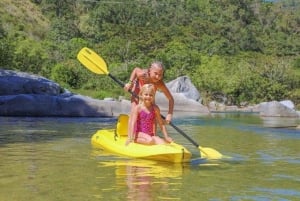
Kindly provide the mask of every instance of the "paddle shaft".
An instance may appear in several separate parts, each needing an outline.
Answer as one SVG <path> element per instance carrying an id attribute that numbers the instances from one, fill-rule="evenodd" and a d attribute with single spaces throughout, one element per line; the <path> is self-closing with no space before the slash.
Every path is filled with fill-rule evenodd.
<path id="1" fill-rule="evenodd" d="M 191 138 L 179 128 L 171 122 L 169 122 L 169 126 L 170 125 L 177 131 L 186 138 L 194 145 L 198 148 L 199 148 L 199 144 L 198 144 Z M 165 118 L 162 114 L 161 117 L 165 119 Z"/>
<path id="2" fill-rule="evenodd" d="M 185 133 L 179 128 L 171 122 L 168 124 L 170 125 L 177 131 L 186 138 L 194 145 L 198 148 L 199 146 L 199 144 L 197 143 Z M 124 83 L 119 80 L 109 73 L 108 72 L 108 76 L 114 80 L 116 82 L 123 88 L 124 88 Z M 138 95 L 131 91 L 127 91 L 132 95 L 137 98 L 138 98 Z M 164 117 L 161 113 L 161 117 L 164 119 L 166 119 L 165 116 Z"/>
<path id="3" fill-rule="evenodd" d="M 123 88 L 124 88 L 125 84 L 124 86 L 124 83 L 119 80 L 115 77 L 109 73 L 108 72 L 108 76 L 111 78 Z M 132 95 L 134 94 L 130 91 Z"/>

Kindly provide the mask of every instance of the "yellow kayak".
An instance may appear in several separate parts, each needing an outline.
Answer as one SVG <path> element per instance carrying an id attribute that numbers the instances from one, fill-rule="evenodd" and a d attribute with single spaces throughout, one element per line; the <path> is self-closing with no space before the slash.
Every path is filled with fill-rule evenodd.
<path id="1" fill-rule="evenodd" d="M 191 158 L 192 154 L 183 146 L 173 142 L 160 145 L 146 145 L 135 143 L 131 143 L 126 146 L 125 143 L 127 139 L 127 126 L 128 116 L 124 115 L 120 115 L 118 121 L 116 129 L 108 129 L 98 130 L 92 137 L 91 142 L 93 146 L 118 155 L 135 158 L 150 159 L 150 160 L 163 161 L 177 163 L 189 162 Z"/>
<path id="2" fill-rule="evenodd" d="M 91 141 L 93 146 L 116 154 L 128 157 L 148 159 L 160 161 L 172 162 L 174 163 L 189 162 L 191 157 L 191 153 L 187 149 L 181 145 L 177 144 L 173 142 L 169 144 L 157 145 L 146 145 L 135 143 L 131 143 L 126 146 L 125 143 L 128 136 L 115 136 L 115 129 L 105 130 L 98 130 L 92 137 Z"/>

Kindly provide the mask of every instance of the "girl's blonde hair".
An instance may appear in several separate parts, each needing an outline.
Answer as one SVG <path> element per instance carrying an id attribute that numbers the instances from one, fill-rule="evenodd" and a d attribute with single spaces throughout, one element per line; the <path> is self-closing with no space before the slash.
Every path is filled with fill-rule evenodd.
<path id="1" fill-rule="evenodd" d="M 146 91 L 151 91 L 149 92 L 153 94 L 154 101 L 155 99 L 155 92 L 156 92 L 155 88 L 153 84 L 144 84 L 141 88 L 139 94 L 139 103 L 141 104 L 143 101 L 142 94 Z"/>

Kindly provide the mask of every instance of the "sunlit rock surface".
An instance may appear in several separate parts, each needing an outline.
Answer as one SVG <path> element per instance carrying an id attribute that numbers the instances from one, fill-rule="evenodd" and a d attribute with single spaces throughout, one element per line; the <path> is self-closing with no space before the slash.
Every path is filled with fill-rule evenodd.
<path id="1" fill-rule="evenodd" d="M 26 73 L 7 70 L 0 70 L 0 116 L 51 116 L 74 117 L 93 117 L 116 116 L 122 113 L 129 113 L 130 109 L 130 102 L 127 100 L 120 100 L 108 99 L 102 100 L 94 99 L 89 97 L 71 93 L 64 89 L 58 84 L 50 80 L 43 77 Z M 188 78 L 184 78 L 172 82 L 173 88 L 177 93 L 172 93 L 175 100 L 175 104 L 174 111 L 192 111 L 190 112 L 208 113 L 208 109 L 194 99 L 199 99 L 200 96 L 192 85 Z M 157 104 L 161 107 L 162 111 L 167 110 L 168 104 L 167 99 L 163 95 L 158 92 L 157 97 Z M 184 83 L 188 83 L 189 85 L 183 87 Z M 173 87 L 178 85 L 179 89 Z M 193 99 L 188 98 L 189 97 L 193 97 Z"/>
<path id="2" fill-rule="evenodd" d="M 103 100 L 94 99 L 83 95 L 74 94 L 63 88 L 58 84 L 50 80 L 43 77 L 26 73 L 0 69 L 0 116 L 51 116 L 74 117 L 98 117 L 117 116 L 122 113 L 130 113 L 130 101 L 122 99 L 118 101 L 111 98 L 107 98 Z M 182 76 L 166 84 L 173 96 L 175 101 L 174 110 L 175 115 L 185 113 L 185 115 L 193 114 L 207 114 L 211 112 L 224 112 L 237 111 L 254 112 L 258 113 L 263 117 L 299 117 L 299 111 L 297 112 L 293 103 L 290 100 L 265 102 L 253 106 L 249 106 L 242 108 L 235 106 L 227 106 L 215 102 L 211 102 L 208 107 L 201 104 L 201 98 L 200 94 L 187 76 Z M 164 115 L 168 110 L 168 101 L 164 94 L 158 91 L 156 95 L 156 102 Z"/>

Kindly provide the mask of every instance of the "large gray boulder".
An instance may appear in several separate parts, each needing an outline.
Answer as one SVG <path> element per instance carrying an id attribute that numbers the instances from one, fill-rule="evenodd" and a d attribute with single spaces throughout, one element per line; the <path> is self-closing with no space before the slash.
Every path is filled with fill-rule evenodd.
<path id="1" fill-rule="evenodd" d="M 192 83 L 189 77 L 187 76 L 181 76 L 174 80 L 167 83 L 166 85 L 172 94 L 173 93 L 179 93 L 185 96 L 186 98 L 201 102 L 200 99 L 200 94 L 197 89 Z"/>
<path id="2" fill-rule="evenodd" d="M 55 96 L 39 94 L 20 94 L 14 95 L 0 96 L 0 116 L 42 116 L 79 117 L 99 117 L 116 116 L 122 113 L 128 113 L 129 111 L 130 105 L 129 101 L 109 101 L 93 99 L 89 97 L 80 95 L 72 95 L 68 97 L 64 96 Z"/>
<path id="3" fill-rule="evenodd" d="M 295 107 L 294 103 L 290 100 L 282 100 L 284 101 L 280 101 L 280 103 L 289 108 L 293 110 L 295 109 Z"/>
<path id="4" fill-rule="evenodd" d="M 172 93 L 174 100 L 174 111 L 183 113 L 183 112 L 192 114 L 195 113 L 202 113 L 206 114 L 210 113 L 207 107 L 202 105 L 201 103 L 192 99 L 188 99 L 184 94 L 180 93 Z M 156 95 L 156 100 L 155 98 L 156 103 L 160 108 L 163 112 L 168 111 L 168 100 L 164 95 L 163 93 L 159 92 L 157 92 Z"/>
<path id="5" fill-rule="evenodd" d="M 172 94 L 174 99 L 174 111 L 182 112 L 195 113 L 209 113 L 209 112 L 208 108 L 200 103 L 200 94 L 196 88 L 192 83 L 188 76 L 183 76 L 167 83 L 166 84 L 166 85 Z M 163 93 L 157 91 L 156 96 L 156 104 L 160 107 L 162 111 L 167 111 L 168 109 L 168 98 L 167 100 Z"/>
<path id="6" fill-rule="evenodd" d="M 0 69 L 0 116 L 54 116 L 77 117 L 81 116 L 90 117 L 116 116 L 121 113 L 129 113 L 130 103 L 125 101 L 119 101 L 109 100 L 111 101 L 93 99 L 89 97 L 70 93 L 62 88 L 56 83 L 43 77 L 26 73 Z"/>
<path id="7" fill-rule="evenodd" d="M 3 95 L 8 95 L 29 94 L 38 94 L 57 95 L 61 94 L 63 91 L 59 84 L 56 83 L 43 77 L 30 74 L 22 72 L 18 72 L 9 70 L 4 70 L 0 69 L 0 96 Z"/>
<path id="8" fill-rule="evenodd" d="M 261 116 L 278 117 L 299 117 L 299 115 L 296 110 L 292 109 L 284 104 L 281 103 L 277 101 L 273 101 L 269 102 L 264 102 L 257 105 L 257 109 L 260 113 Z"/>

